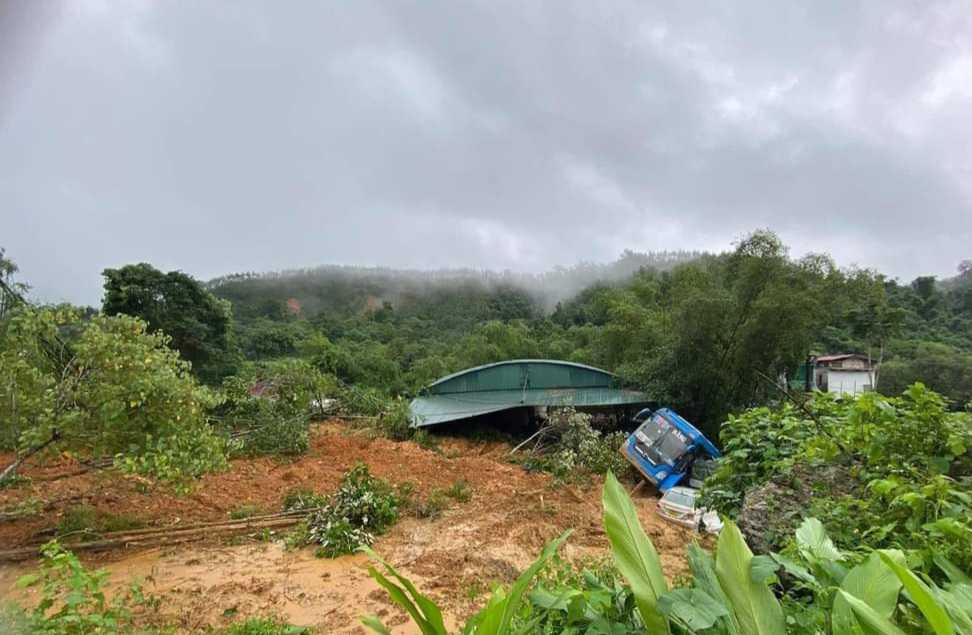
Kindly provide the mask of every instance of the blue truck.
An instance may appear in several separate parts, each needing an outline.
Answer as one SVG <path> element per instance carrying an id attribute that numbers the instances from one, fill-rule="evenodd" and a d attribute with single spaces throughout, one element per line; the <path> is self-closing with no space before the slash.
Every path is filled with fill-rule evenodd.
<path id="1" fill-rule="evenodd" d="M 663 492 L 683 482 L 692 472 L 693 464 L 700 462 L 709 462 L 721 456 L 719 450 L 693 425 L 668 407 L 655 410 L 649 408 L 641 411 L 633 418 L 638 427 L 627 439 L 621 449 L 622 453 L 643 476 Z"/>

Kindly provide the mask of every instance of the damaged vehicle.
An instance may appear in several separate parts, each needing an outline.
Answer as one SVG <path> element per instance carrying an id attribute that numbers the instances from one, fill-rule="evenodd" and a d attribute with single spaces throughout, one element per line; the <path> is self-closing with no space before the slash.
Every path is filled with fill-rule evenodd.
<path id="1" fill-rule="evenodd" d="M 698 473 L 709 462 L 722 456 L 719 450 L 693 425 L 669 408 L 663 408 L 656 410 L 644 409 L 633 418 L 640 425 L 627 439 L 621 449 L 622 453 L 643 476 L 663 493 L 678 485 L 693 474 L 693 466 L 699 462 Z"/>

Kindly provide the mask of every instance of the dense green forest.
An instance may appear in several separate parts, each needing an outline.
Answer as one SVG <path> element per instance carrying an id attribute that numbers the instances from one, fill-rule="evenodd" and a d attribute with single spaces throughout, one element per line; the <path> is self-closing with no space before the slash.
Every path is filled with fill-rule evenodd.
<path id="1" fill-rule="evenodd" d="M 742 240 L 728 253 L 671 252 L 642 254 L 626 251 L 614 264 L 583 264 L 538 275 L 471 271 L 427 272 L 333 266 L 280 273 L 229 275 L 201 284 L 182 272 L 162 272 L 145 263 L 106 270 L 103 315 L 127 314 L 145 320 L 149 333 L 161 331 L 202 383 L 216 387 L 226 378 L 287 359 L 303 361 L 334 383 L 388 397 L 410 397 L 433 379 L 462 368 L 512 358 L 556 358 L 591 364 L 618 373 L 628 385 L 646 390 L 656 401 L 670 404 L 713 434 L 728 413 L 780 398 L 770 378 L 792 376 L 810 353 L 861 352 L 880 362 L 876 389 L 893 396 L 918 379 L 947 397 L 956 409 L 972 400 L 972 268 L 965 262 L 955 277 L 939 281 L 927 276 L 903 283 L 866 269 L 841 270 L 826 254 L 792 258 L 776 235 L 760 230 Z M 12 291 L 19 282 L 9 260 L 3 275 Z"/>
<path id="2" fill-rule="evenodd" d="M 625 381 L 674 406 L 712 432 L 729 412 L 778 397 L 766 378 L 793 374 L 810 353 L 862 352 L 881 362 L 877 389 L 894 395 L 919 378 L 960 407 L 972 399 L 972 271 L 963 266 L 956 277 L 941 282 L 926 276 L 904 284 L 867 269 L 840 270 L 826 254 L 793 259 L 775 234 L 757 232 L 738 243 L 733 251 L 717 255 L 693 253 L 625 254 L 611 266 L 582 265 L 539 276 L 466 272 L 401 272 L 371 269 L 331 268 L 274 274 L 225 276 L 205 285 L 217 296 L 231 302 L 240 354 L 250 361 L 299 355 L 344 382 L 407 396 L 438 376 L 470 366 L 511 358 L 550 357 L 592 364 L 619 373 Z"/>

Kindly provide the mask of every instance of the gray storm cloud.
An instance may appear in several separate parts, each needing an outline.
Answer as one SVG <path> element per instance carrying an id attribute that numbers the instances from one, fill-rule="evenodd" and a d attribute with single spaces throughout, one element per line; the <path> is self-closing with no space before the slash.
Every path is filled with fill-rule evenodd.
<path id="1" fill-rule="evenodd" d="M 948 275 L 972 248 L 972 3 L 745 3 L 503 3 L 407 2 L 205 3 L 72 1 L 61 4 L 11 2 L 0 8 L 0 243 L 18 263 L 40 298 L 98 302 L 102 268 L 140 260 L 206 277 L 234 271 L 274 269 L 328 263 L 426 267 L 465 266 L 536 271 L 581 260 L 611 260 L 624 249 L 722 249 L 755 227 L 772 227 L 799 253 L 814 250 L 907 279 L 925 273 Z"/>

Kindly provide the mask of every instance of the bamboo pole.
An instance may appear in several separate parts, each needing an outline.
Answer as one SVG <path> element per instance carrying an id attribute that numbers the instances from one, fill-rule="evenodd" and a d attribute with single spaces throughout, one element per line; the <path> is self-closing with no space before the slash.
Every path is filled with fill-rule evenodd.
<path id="1" fill-rule="evenodd" d="M 323 508 L 313 508 L 256 516 L 244 519 L 204 522 L 183 526 L 175 526 L 116 531 L 103 534 L 100 539 L 67 545 L 73 551 L 97 551 L 110 549 L 114 547 L 133 547 L 154 546 L 184 542 L 194 539 L 200 535 L 290 526 L 298 523 L 306 516 Z M 39 553 L 40 543 L 29 546 L 0 552 L 0 561 L 29 559 Z"/>

